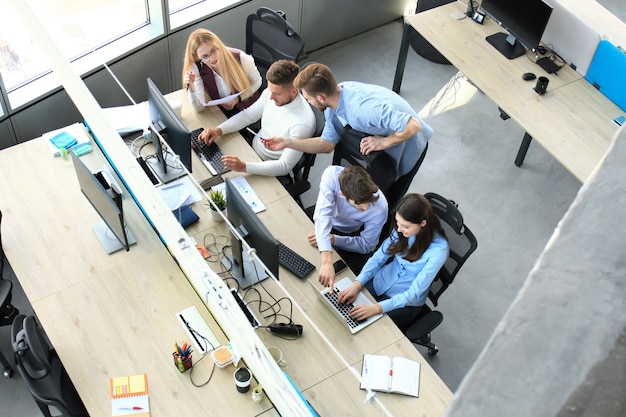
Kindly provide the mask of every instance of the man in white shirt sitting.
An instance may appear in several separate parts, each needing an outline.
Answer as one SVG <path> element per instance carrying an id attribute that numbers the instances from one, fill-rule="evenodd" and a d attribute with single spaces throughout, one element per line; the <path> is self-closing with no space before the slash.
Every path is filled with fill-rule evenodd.
<path id="1" fill-rule="evenodd" d="M 340 254 L 354 273 L 358 273 L 378 243 L 380 234 L 388 216 L 388 204 L 385 196 L 378 188 L 367 171 L 360 166 L 350 166 L 346 167 L 333 165 L 325 169 L 321 177 L 318 196 L 313 217 L 316 230 L 308 235 L 308 242 L 319 249 L 322 259 L 322 263 L 319 269 L 319 281 L 334 283 L 335 274 L 331 257 L 333 248 Z"/>
<path id="2" fill-rule="evenodd" d="M 263 138 L 278 136 L 298 139 L 310 137 L 315 132 L 316 122 L 312 108 L 293 85 L 293 81 L 299 72 L 300 68 L 296 63 L 286 60 L 279 60 L 271 65 L 266 74 L 268 85 L 256 102 L 213 129 L 206 129 L 199 135 L 199 139 L 209 144 L 222 135 L 238 131 L 261 119 L 261 128 L 252 140 L 252 146 L 262 160 L 261 162 L 246 162 L 234 155 L 225 155 L 222 159 L 226 168 L 235 171 L 268 176 L 281 176 L 288 175 L 302 156 L 302 152 L 291 149 L 276 151 L 269 150 L 262 144 Z"/>

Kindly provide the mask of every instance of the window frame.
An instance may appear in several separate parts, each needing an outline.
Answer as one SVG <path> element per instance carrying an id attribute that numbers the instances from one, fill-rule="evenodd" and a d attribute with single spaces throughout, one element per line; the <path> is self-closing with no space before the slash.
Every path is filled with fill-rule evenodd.
<path id="1" fill-rule="evenodd" d="M 71 65 L 76 72 L 82 76 L 86 75 L 106 63 L 117 60 L 131 54 L 136 50 L 160 38 L 182 29 L 206 18 L 250 1 L 251 0 L 206 0 L 177 11 L 173 15 L 169 13 L 168 0 L 146 0 L 148 16 L 148 22 L 144 25 L 128 32 L 109 42 L 97 48 L 95 52 L 88 52 L 72 60 Z M 22 84 L 8 92 L 4 85 L 0 84 L 1 94 L 3 99 L 0 119 L 7 117 L 23 108 L 56 92 L 61 88 L 61 83 L 51 70 L 46 73 Z"/>

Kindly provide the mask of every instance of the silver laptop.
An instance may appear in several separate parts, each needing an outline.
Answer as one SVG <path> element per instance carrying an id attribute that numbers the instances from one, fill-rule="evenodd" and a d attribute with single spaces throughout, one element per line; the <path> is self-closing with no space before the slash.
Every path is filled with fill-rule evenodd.
<path id="1" fill-rule="evenodd" d="M 555 0 L 547 0 L 546 3 L 553 7 L 553 10 L 541 40 L 545 45 L 549 47 L 560 56 L 580 74 L 585 76 L 600 41 L 600 36 L 597 32 L 564 6 Z"/>
<path id="2" fill-rule="evenodd" d="M 375 315 L 363 321 L 358 321 L 350 317 L 348 313 L 352 307 L 354 305 L 373 304 L 371 300 L 365 296 L 363 292 L 359 293 L 353 305 L 336 303 L 336 298 L 339 292 L 352 284 L 352 279 L 345 277 L 335 283 L 335 290 L 332 294 L 329 288 L 324 288 L 320 290 L 314 283 L 308 280 L 320 299 L 334 314 L 343 325 L 353 334 L 368 326 L 383 316 L 382 314 Z"/>

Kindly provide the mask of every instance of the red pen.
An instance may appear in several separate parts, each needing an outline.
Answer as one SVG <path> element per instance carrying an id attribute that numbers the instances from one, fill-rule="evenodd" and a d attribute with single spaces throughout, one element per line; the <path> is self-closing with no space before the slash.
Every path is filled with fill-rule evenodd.
<path id="1" fill-rule="evenodd" d="M 132 407 L 120 407 L 117 409 L 122 410 L 142 410 L 143 408 L 138 406 L 134 406 Z"/>

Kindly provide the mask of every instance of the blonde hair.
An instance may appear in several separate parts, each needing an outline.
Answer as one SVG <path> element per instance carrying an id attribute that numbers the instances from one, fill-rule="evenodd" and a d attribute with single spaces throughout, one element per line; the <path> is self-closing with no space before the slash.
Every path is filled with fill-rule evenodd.
<path id="1" fill-rule="evenodd" d="M 183 66 L 182 83 L 184 86 L 184 74 L 189 71 L 193 64 L 198 63 L 200 60 L 196 53 L 200 45 L 204 44 L 213 45 L 219 49 L 220 57 L 220 75 L 232 93 L 245 91 L 241 95 L 241 99 L 247 99 L 255 92 L 251 91 L 251 84 L 240 62 L 218 37 L 211 31 L 204 29 L 197 29 L 189 35 L 186 47 Z"/>

